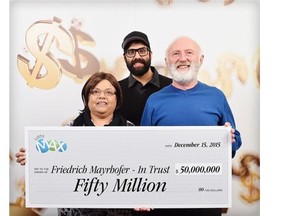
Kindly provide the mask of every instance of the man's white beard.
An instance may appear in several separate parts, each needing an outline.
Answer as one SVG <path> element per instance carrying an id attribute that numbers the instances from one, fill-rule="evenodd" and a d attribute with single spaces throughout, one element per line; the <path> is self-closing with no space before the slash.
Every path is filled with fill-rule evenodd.
<path id="1" fill-rule="evenodd" d="M 198 72 L 201 65 L 196 63 L 197 64 L 193 64 L 192 62 L 188 71 L 181 70 L 179 73 L 177 69 L 176 70 L 176 65 L 174 64 L 170 66 L 170 73 L 172 77 L 172 79 L 176 82 L 180 84 L 187 84 L 192 81 L 195 80 L 197 80 Z"/>

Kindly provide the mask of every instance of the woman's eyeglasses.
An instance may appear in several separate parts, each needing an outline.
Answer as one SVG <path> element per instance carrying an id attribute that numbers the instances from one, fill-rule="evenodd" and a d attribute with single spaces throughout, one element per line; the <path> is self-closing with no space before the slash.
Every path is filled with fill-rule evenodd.
<path id="1" fill-rule="evenodd" d="M 97 89 L 92 89 L 94 90 L 90 90 L 90 94 L 97 96 L 100 96 L 102 92 L 105 94 L 103 95 L 107 97 L 115 95 L 116 92 L 115 92 L 111 90 L 105 90 L 101 91 L 103 90 Z"/>

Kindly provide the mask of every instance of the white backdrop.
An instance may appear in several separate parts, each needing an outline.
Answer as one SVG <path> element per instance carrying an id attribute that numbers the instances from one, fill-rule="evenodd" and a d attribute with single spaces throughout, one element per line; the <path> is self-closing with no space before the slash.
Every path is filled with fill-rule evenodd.
<path id="1" fill-rule="evenodd" d="M 201 69 L 200 79 L 208 84 L 215 85 L 224 91 L 232 108 L 238 129 L 241 133 L 243 144 L 233 161 L 233 166 L 235 173 L 233 177 L 233 207 L 224 215 L 231 216 L 245 215 L 250 216 L 260 215 L 259 192 L 259 168 L 258 164 L 260 152 L 259 125 L 259 84 L 259 53 L 260 46 L 259 35 L 259 1 L 253 1 L 237 0 L 229 4 L 223 0 L 212 0 L 205 2 L 189 0 L 159 1 L 154 0 L 146 1 L 86 1 L 30 1 L 18 1 L 10 2 L 10 158 L 10 203 L 20 205 L 19 201 L 24 175 L 24 168 L 15 162 L 14 154 L 24 145 L 24 126 L 56 126 L 61 125 L 78 114 L 79 109 L 83 108 L 80 94 L 84 79 L 75 80 L 63 72 L 58 82 L 53 88 L 45 89 L 27 86 L 27 81 L 21 74 L 17 65 L 17 54 L 30 60 L 30 65 L 34 65 L 35 57 L 28 50 L 25 40 L 32 40 L 25 37 L 27 31 L 34 23 L 50 20 L 57 16 L 61 21 L 61 25 L 68 32 L 72 25 L 89 38 L 89 43 L 78 44 L 78 48 L 87 51 L 99 61 L 100 70 L 110 72 L 120 79 L 128 75 L 122 56 L 121 44 L 123 39 L 130 31 L 137 30 L 145 32 L 149 37 L 153 54 L 152 64 L 159 68 L 161 72 L 165 72 L 164 64 L 165 48 L 176 36 L 187 35 L 197 40 L 204 51 L 205 56 L 204 63 Z M 50 50 L 54 56 L 72 62 L 71 57 L 61 53 L 53 43 Z M 250 178 L 246 178 L 238 170 L 243 166 L 242 162 L 249 167 Z M 55 209 L 41 210 L 42 215 L 50 215 L 55 213 Z"/>

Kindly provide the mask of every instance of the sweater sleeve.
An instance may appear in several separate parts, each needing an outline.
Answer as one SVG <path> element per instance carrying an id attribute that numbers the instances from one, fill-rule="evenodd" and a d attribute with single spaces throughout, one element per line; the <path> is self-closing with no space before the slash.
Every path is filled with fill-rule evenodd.
<path id="1" fill-rule="evenodd" d="M 150 105 L 149 100 L 150 99 L 148 99 L 144 108 L 144 110 L 142 116 L 140 125 L 143 126 L 153 126 L 152 121 L 153 111 Z"/>
<path id="2" fill-rule="evenodd" d="M 241 136 L 240 137 L 240 132 L 233 127 L 235 130 L 235 141 L 236 142 L 232 143 L 232 159 L 235 155 L 237 150 L 241 147 L 242 143 Z"/>
<path id="3" fill-rule="evenodd" d="M 241 147 L 242 143 L 240 132 L 236 129 L 236 125 L 233 114 L 227 100 L 226 99 L 225 97 L 224 101 L 224 107 L 223 114 L 222 125 L 224 125 L 226 121 L 230 123 L 232 128 L 235 129 L 235 141 L 236 142 L 232 143 L 232 159 L 235 155 L 237 150 Z"/>

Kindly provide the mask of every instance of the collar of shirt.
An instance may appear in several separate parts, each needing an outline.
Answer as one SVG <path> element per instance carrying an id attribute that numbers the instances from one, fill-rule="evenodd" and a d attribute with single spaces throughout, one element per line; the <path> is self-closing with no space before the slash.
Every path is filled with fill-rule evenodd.
<path id="1" fill-rule="evenodd" d="M 156 68 L 152 66 L 150 67 L 153 73 L 153 76 L 151 80 L 147 83 L 145 85 L 149 84 L 149 83 L 154 85 L 159 88 L 160 88 L 159 74 L 156 69 Z M 128 80 L 129 78 L 128 83 L 128 88 L 132 87 L 136 82 L 140 82 L 137 80 L 130 74 Z"/>

